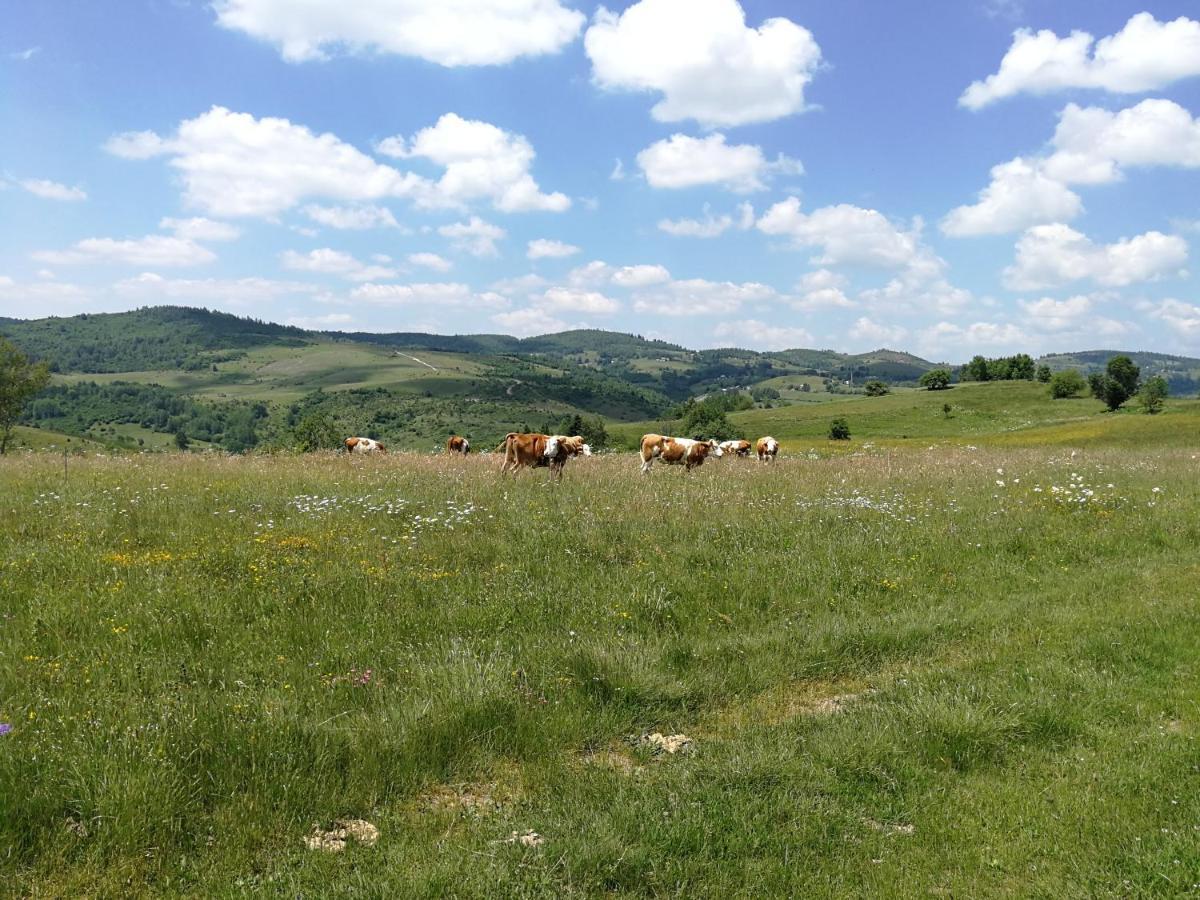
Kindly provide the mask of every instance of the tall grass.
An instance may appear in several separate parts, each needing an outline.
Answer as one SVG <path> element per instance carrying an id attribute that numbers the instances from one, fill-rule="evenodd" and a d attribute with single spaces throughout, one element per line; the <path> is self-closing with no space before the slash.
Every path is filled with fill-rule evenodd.
<path id="1" fill-rule="evenodd" d="M 1200 881 L 1200 795 L 1196 770 L 1199 531 L 1193 452 L 1001 450 L 868 451 L 834 458 L 711 462 L 692 474 L 663 469 L 643 478 L 629 454 L 573 461 L 557 486 L 537 472 L 501 479 L 494 460 L 425 458 L 119 456 L 69 460 L 29 453 L 0 463 L 0 723 L 0 856 L 6 883 L 34 895 L 223 894 L 561 896 L 565 894 L 1107 896 L 1185 893 Z M 366 817 L 382 829 L 380 844 L 331 856 L 305 849 L 303 835 L 340 817 Z M 635 743 L 646 731 L 687 732 L 696 752 L 657 759 Z M 529 828 L 546 838 L 536 849 L 503 842 Z"/>

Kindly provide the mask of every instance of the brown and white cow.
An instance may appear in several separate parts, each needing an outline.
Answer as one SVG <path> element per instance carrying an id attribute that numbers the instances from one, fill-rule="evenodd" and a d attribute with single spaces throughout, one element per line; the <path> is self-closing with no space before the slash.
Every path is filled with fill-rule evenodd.
<path id="1" fill-rule="evenodd" d="M 460 454 L 466 456 L 469 452 L 470 444 L 467 438 L 457 435 L 452 435 L 448 440 L 446 446 L 446 452 L 449 454 Z"/>
<path id="2" fill-rule="evenodd" d="M 747 440 L 728 440 L 720 443 L 719 446 L 723 453 L 731 454 L 740 457 L 748 457 L 753 446 Z"/>
<path id="3" fill-rule="evenodd" d="M 642 473 L 648 473 L 656 459 L 668 464 L 683 464 L 687 471 L 702 464 L 709 455 L 720 457 L 724 452 L 715 440 L 697 440 L 652 434 L 645 434 L 641 441 Z"/>
<path id="4" fill-rule="evenodd" d="M 756 450 L 758 459 L 763 462 L 769 462 L 774 460 L 778 452 L 779 444 L 777 440 L 769 436 L 763 436 L 756 443 Z"/>
<path id="5" fill-rule="evenodd" d="M 347 452 L 355 454 L 360 453 L 387 453 L 386 449 L 384 445 L 378 441 L 365 437 L 349 437 L 344 441 L 344 445 Z"/>
<path id="6" fill-rule="evenodd" d="M 527 467 L 550 467 L 552 478 L 561 478 L 566 461 L 575 456 L 591 456 L 591 449 L 581 436 L 549 435 L 538 433 L 508 433 L 503 443 L 505 458 L 500 471 L 504 473 Z"/>

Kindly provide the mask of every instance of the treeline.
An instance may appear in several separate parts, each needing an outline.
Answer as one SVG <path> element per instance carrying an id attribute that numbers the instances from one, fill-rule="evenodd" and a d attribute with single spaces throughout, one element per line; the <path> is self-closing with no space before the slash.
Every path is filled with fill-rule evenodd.
<path id="1" fill-rule="evenodd" d="M 990 359 L 977 355 L 959 370 L 959 380 L 981 382 L 1011 380 L 1033 380 L 1039 376 L 1038 370 L 1032 357 L 1027 354 L 1020 353 L 1012 356 L 1007 356 Z M 1045 377 L 1038 380 L 1048 381 L 1050 369 L 1044 365 Z"/>

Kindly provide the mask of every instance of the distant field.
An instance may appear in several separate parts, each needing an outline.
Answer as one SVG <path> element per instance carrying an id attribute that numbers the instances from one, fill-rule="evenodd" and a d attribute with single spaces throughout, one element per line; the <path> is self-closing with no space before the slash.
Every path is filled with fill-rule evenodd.
<path id="1" fill-rule="evenodd" d="M 1163 423 L 1190 424 L 1190 406 L 1152 417 L 1108 417 L 1153 428 L 1136 448 L 880 445 L 844 450 L 806 436 L 829 412 L 787 434 L 789 453 L 772 467 L 737 459 L 640 476 L 629 452 L 572 462 L 558 486 L 541 471 L 501 480 L 494 458 L 153 455 L 87 456 L 64 470 L 54 453 L 17 453 L 0 463 L 0 724 L 0 882 L 26 896 L 628 896 L 1117 897 L 1189 895 L 1200 880 L 1200 778 L 1196 766 L 1200 721 L 1200 488 L 1195 431 L 1178 440 Z M 339 818 L 365 818 L 381 830 L 378 845 L 331 854 L 305 849 L 303 837 Z M 1000 397 L 971 389 L 933 398 L 1007 426 Z M 651 732 L 689 736 L 690 752 L 656 754 L 638 740 Z M 898 394 L 860 422 L 865 432 L 923 397 Z M 1076 426 L 1068 416 L 1028 431 Z M 507 842 L 532 829 L 541 845 Z"/>
<path id="2" fill-rule="evenodd" d="M 733 413 L 728 417 L 752 439 L 769 433 L 781 441 L 786 452 L 826 443 L 831 419 L 846 417 L 852 436 L 851 447 L 864 440 L 891 443 L 931 440 L 1021 446 L 1034 444 L 1131 445 L 1151 442 L 1158 445 L 1195 446 L 1200 432 L 1200 400 L 1170 400 L 1164 412 L 1155 416 L 1143 415 L 1133 400 L 1117 413 L 1105 413 L 1103 404 L 1091 398 L 1051 400 L 1045 385 L 1028 382 L 996 382 L 958 385 L 944 391 L 902 390 L 880 397 L 854 396 L 815 405 L 795 405 Z M 644 432 L 658 429 L 663 423 L 643 422 L 610 426 L 610 432 L 622 446 L 633 447 Z"/>

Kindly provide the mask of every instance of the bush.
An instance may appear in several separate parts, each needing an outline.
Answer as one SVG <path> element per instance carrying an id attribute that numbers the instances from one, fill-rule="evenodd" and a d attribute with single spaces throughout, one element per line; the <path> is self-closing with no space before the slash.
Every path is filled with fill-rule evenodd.
<path id="1" fill-rule="evenodd" d="M 1089 385 L 1076 369 L 1067 369 L 1054 374 L 1050 380 L 1050 396 L 1055 399 L 1063 399 L 1077 396 Z"/>
<path id="2" fill-rule="evenodd" d="M 874 379 L 867 382 L 864 386 L 864 391 L 867 396 L 882 396 L 889 393 L 890 389 L 884 381 L 878 379 Z"/>
<path id="3" fill-rule="evenodd" d="M 929 390 L 940 390 L 948 388 L 950 384 L 950 372 L 942 367 L 925 372 L 919 379 L 919 385 Z"/>
<path id="4" fill-rule="evenodd" d="M 1037 368 L 1036 377 L 1038 382 L 1043 383 L 1049 383 L 1052 379 L 1052 371 L 1048 365 L 1043 364 Z"/>
<path id="5" fill-rule="evenodd" d="M 850 430 L 847 420 L 843 417 L 832 419 L 829 429 L 829 440 L 850 440 Z"/>
<path id="6" fill-rule="evenodd" d="M 1160 412 L 1168 393 L 1168 385 L 1165 379 L 1160 376 L 1156 376 L 1147 380 L 1142 386 L 1138 394 L 1139 403 L 1146 414 L 1154 414 Z"/>

